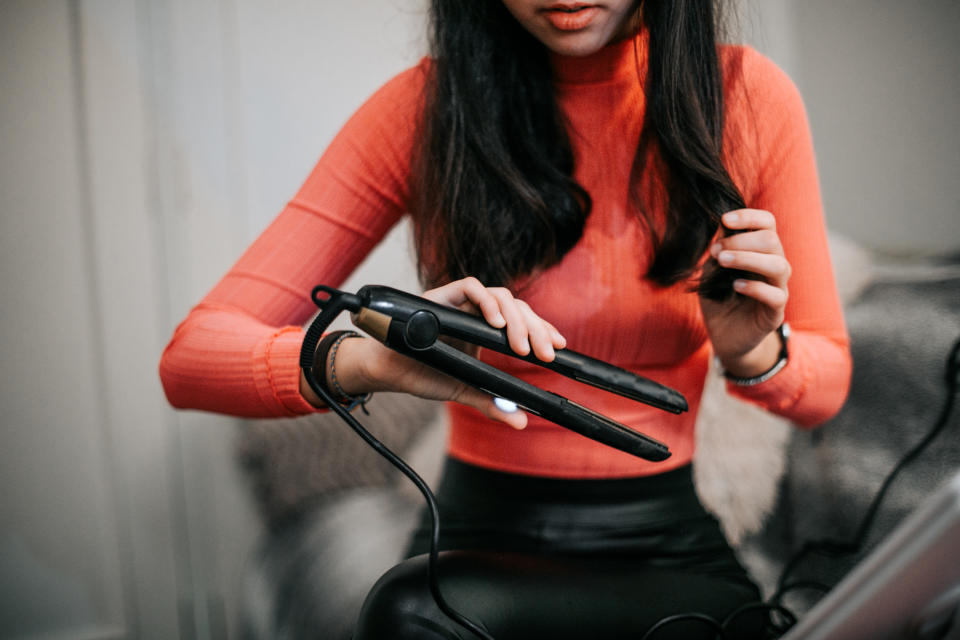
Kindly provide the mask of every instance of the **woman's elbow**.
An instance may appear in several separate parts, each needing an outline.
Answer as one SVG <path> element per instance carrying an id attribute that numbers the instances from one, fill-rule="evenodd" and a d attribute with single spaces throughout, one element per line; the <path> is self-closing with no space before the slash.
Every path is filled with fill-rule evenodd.
<path id="1" fill-rule="evenodd" d="M 845 404 L 849 393 L 852 375 L 852 363 L 848 344 L 843 344 L 835 361 L 812 372 L 817 377 L 816 386 L 820 388 L 816 396 L 816 400 L 805 403 L 793 420 L 800 427 L 806 429 L 812 429 L 827 423 L 839 413 Z"/>
<path id="2" fill-rule="evenodd" d="M 178 409 L 191 408 L 187 402 L 188 387 L 181 372 L 180 356 L 177 346 L 177 337 L 176 333 L 162 352 L 158 366 L 158 374 L 166 399 L 171 406 Z"/>

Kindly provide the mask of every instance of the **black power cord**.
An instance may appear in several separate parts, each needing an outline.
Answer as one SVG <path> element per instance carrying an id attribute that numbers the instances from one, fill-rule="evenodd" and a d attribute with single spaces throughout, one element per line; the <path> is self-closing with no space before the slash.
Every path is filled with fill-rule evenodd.
<path id="1" fill-rule="evenodd" d="M 954 343 L 949 353 L 943 378 L 947 388 L 946 397 L 939 416 L 931 429 L 917 444 L 904 455 L 887 476 L 873 499 L 852 540 L 848 541 L 825 539 L 807 542 L 787 562 L 778 582 L 777 589 L 772 601 L 779 603 L 785 593 L 795 588 L 804 588 L 812 586 L 819 588 L 823 586 L 816 583 L 802 582 L 788 583 L 787 580 L 804 558 L 813 553 L 820 553 L 833 557 L 840 557 L 860 552 L 863 548 L 880 506 L 893 482 L 903 469 L 920 455 L 940 433 L 946 426 L 953 410 L 960 380 L 960 337 Z"/>
<path id="2" fill-rule="evenodd" d="M 663 618 L 646 631 L 640 640 L 649 640 L 662 628 L 681 621 L 699 621 L 715 630 L 719 639 L 724 640 L 726 631 L 731 623 L 743 613 L 760 610 L 779 614 L 783 621 L 778 625 L 768 618 L 768 631 L 778 638 L 797 622 L 796 615 L 780 603 L 788 591 L 803 588 L 829 591 L 831 587 L 812 581 L 786 582 L 790 575 L 807 555 L 818 552 L 834 556 L 843 556 L 859 552 L 862 548 L 884 497 L 895 479 L 903 469 L 924 451 L 946 426 L 953 409 L 960 378 L 960 337 L 953 344 L 948 357 L 944 378 L 947 388 L 947 395 L 939 417 L 927 435 L 902 458 L 888 475 L 872 501 L 852 541 L 841 541 L 829 539 L 808 542 L 787 562 L 778 582 L 777 590 L 768 602 L 748 603 L 733 611 L 722 622 L 702 613 L 693 612 L 674 615 Z M 485 640 L 494 640 L 491 635 L 450 606 L 440 592 L 437 571 L 439 540 L 439 512 L 435 497 L 426 482 L 398 456 L 371 434 L 316 381 L 312 369 L 312 353 L 301 352 L 301 365 L 310 388 L 368 444 L 413 482 L 426 500 L 431 519 L 431 536 L 427 570 L 430 591 L 439 609 L 453 621 Z M 308 330 L 305 344 L 316 344 L 320 334 L 337 313 L 349 307 L 348 305 L 330 304 Z M 318 286 L 313 293 L 314 302 L 323 307 L 317 296 L 326 288 Z"/>
<path id="3" fill-rule="evenodd" d="M 918 457 L 945 428 L 953 411 L 960 381 L 960 337 L 951 348 L 947 359 L 944 377 L 947 393 L 938 418 L 926 435 L 902 457 L 888 474 L 871 502 L 852 540 L 848 541 L 825 539 L 807 542 L 787 561 L 779 579 L 776 591 L 767 602 L 748 603 L 735 610 L 721 622 L 705 614 L 692 612 L 670 616 L 660 620 L 642 636 L 640 640 L 654 640 L 656 632 L 668 625 L 683 621 L 699 621 L 716 630 L 718 640 L 727 639 L 726 632 L 731 622 L 747 611 L 763 610 L 778 614 L 783 620 L 778 624 L 771 619 L 767 621 L 767 631 L 775 638 L 783 634 L 796 624 L 797 616 L 781 603 L 786 593 L 799 589 L 810 589 L 827 592 L 833 587 L 815 581 L 803 580 L 788 582 L 789 578 L 804 558 L 813 553 L 820 553 L 834 557 L 843 557 L 860 552 L 863 548 L 881 504 L 893 482 L 903 469 Z"/>
<path id="4" fill-rule="evenodd" d="M 427 568 L 427 576 L 431 594 L 439 609 L 451 619 L 484 640 L 494 640 L 487 632 L 461 614 L 446 602 L 440 590 L 437 573 L 437 568 L 439 541 L 439 512 L 434 494 L 424 480 L 398 456 L 371 434 L 317 382 L 310 367 L 304 367 L 305 377 L 312 390 L 371 447 L 409 478 L 425 498 L 431 518 L 431 537 Z"/>
<path id="5" fill-rule="evenodd" d="M 458 612 L 446 602 L 441 593 L 437 576 L 437 569 L 439 542 L 439 512 L 434 495 L 425 481 L 398 456 L 365 429 L 329 392 L 315 377 L 313 370 L 317 347 L 323 333 L 336 317 L 343 311 L 357 312 L 361 307 L 361 300 L 355 295 L 345 293 L 323 285 L 319 285 L 312 290 L 311 298 L 321 311 L 306 330 L 300 353 L 300 365 L 307 383 L 316 395 L 373 449 L 399 470 L 415 485 L 425 498 L 431 518 L 431 538 L 427 569 L 427 577 L 431 594 L 439 609 L 452 620 L 478 636 L 483 640 L 494 640 L 487 632 Z M 318 373 L 323 376 L 327 375 L 325 370 Z"/>

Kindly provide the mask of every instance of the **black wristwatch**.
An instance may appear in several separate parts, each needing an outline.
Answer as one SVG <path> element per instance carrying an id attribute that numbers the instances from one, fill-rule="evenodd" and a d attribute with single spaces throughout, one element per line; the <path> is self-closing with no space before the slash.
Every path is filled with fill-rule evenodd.
<path id="1" fill-rule="evenodd" d="M 749 386 L 759 384 L 770 379 L 786 366 L 788 362 L 788 341 L 790 333 L 790 326 L 785 322 L 776 329 L 781 341 L 781 347 L 777 362 L 768 370 L 756 376 L 747 378 L 743 378 L 735 376 L 725 370 L 718 358 L 718 365 L 724 377 L 735 385 L 742 386 Z"/>

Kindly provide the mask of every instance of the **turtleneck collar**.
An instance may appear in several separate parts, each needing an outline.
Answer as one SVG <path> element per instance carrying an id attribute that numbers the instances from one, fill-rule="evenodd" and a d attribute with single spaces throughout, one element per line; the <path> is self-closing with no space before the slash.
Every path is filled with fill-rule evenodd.
<path id="1" fill-rule="evenodd" d="M 556 82 L 567 84 L 582 84 L 611 82 L 627 79 L 636 79 L 645 75 L 648 35 L 645 30 L 638 35 L 609 44 L 595 53 L 580 57 L 550 53 L 550 60 Z"/>

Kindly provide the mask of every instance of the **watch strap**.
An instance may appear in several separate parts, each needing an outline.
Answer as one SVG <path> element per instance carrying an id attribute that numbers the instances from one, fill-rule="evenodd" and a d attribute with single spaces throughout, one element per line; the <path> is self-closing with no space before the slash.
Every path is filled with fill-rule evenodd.
<path id="1" fill-rule="evenodd" d="M 738 386 L 750 386 L 762 383 L 770 379 L 786 366 L 789 360 L 788 341 L 790 333 L 790 326 L 785 322 L 775 330 L 781 341 L 781 347 L 777 361 L 771 368 L 756 376 L 746 378 L 734 376 L 722 368 L 722 364 L 720 367 L 724 377 L 732 383 Z"/>

